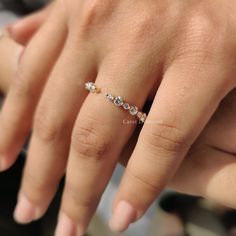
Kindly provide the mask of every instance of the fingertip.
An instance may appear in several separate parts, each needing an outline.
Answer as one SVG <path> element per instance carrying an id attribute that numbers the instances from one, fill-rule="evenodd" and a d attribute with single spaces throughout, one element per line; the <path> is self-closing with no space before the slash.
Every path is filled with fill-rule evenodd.
<path id="1" fill-rule="evenodd" d="M 84 228 L 82 226 L 78 225 L 75 224 L 66 214 L 61 212 L 59 216 L 59 219 L 57 227 L 56 226 L 55 236 L 76 236 L 83 236 L 85 232 Z"/>
<path id="2" fill-rule="evenodd" d="M 27 224 L 32 222 L 33 221 L 37 220 L 41 217 L 42 213 L 42 212 L 39 208 L 35 207 L 33 203 L 31 203 L 27 197 L 23 194 L 19 194 L 19 199 L 14 212 L 14 218 L 17 223 L 23 224 Z"/>
<path id="3" fill-rule="evenodd" d="M 10 162 L 10 159 L 8 157 L 4 156 L 0 156 L 0 172 L 2 172 L 7 171 L 13 164 L 11 160 Z"/>
<path id="4" fill-rule="evenodd" d="M 125 201 L 120 201 L 115 208 L 111 219 L 109 223 L 109 226 L 113 232 L 114 231 L 120 233 L 128 229 L 129 225 L 135 221 L 138 217 L 138 211 L 129 203 Z"/>

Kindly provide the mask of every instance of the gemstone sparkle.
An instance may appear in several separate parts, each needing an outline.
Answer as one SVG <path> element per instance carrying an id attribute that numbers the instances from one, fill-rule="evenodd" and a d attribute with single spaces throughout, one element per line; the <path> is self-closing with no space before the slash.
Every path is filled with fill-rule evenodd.
<path id="1" fill-rule="evenodd" d="M 135 116 L 135 114 L 136 116 L 138 112 L 138 108 L 135 106 L 131 106 L 129 111 L 131 115 Z"/>
<path id="2" fill-rule="evenodd" d="M 124 103 L 123 106 L 123 107 L 125 110 L 129 110 L 130 109 L 130 105 L 128 103 Z"/>
<path id="3" fill-rule="evenodd" d="M 115 100 L 114 99 L 114 96 L 111 94 L 106 94 L 106 98 L 111 101 Z"/>
<path id="4" fill-rule="evenodd" d="M 146 114 L 142 112 L 138 112 L 137 115 L 138 118 L 141 123 L 144 123 L 147 117 L 147 115 Z"/>
<path id="5" fill-rule="evenodd" d="M 115 105 L 120 107 L 121 106 L 123 105 L 123 99 L 119 96 L 114 98 L 114 103 Z"/>
<path id="6" fill-rule="evenodd" d="M 85 89 L 93 93 L 94 93 L 98 90 L 97 89 L 96 85 L 92 82 L 89 82 L 85 84 Z"/>

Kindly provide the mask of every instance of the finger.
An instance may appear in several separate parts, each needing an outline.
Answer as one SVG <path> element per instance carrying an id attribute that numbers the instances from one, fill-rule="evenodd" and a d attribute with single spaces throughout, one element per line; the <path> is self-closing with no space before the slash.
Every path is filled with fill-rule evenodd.
<path id="1" fill-rule="evenodd" d="M 87 79 L 95 80 L 96 70 L 93 47 L 84 51 L 85 45 L 81 44 L 79 47 L 69 36 L 66 43 L 62 54 L 52 72 L 41 99 L 36 112 L 32 136 L 27 160 L 22 182 L 19 201 L 14 215 L 16 220 L 21 223 L 28 223 L 42 216 L 46 210 L 56 191 L 59 182 L 64 174 L 69 150 L 72 130 L 76 117 L 83 102 L 87 94 L 84 88 L 84 84 Z M 28 201 L 28 207 L 25 207 L 25 201 Z"/>
<path id="2" fill-rule="evenodd" d="M 174 174 L 189 149 L 191 145 L 202 130 L 216 109 L 222 99 L 229 91 L 232 84 L 228 78 L 229 74 L 222 72 L 222 68 L 214 65 L 210 66 L 201 64 L 201 70 L 198 66 L 191 64 L 186 69 L 186 63 L 176 63 L 169 68 L 165 75 L 155 98 L 153 105 L 146 123 L 140 135 L 139 140 L 129 162 L 114 204 L 114 210 L 113 217 L 110 223 L 112 229 L 116 231 L 123 231 L 135 220 L 141 217 L 150 205 L 155 199 Z M 126 212 L 133 212 L 134 218 L 128 217 Z M 213 82 L 207 78 L 215 78 Z"/>
<path id="3" fill-rule="evenodd" d="M 221 151 L 211 147 L 205 145 L 201 145 L 197 147 L 196 151 L 192 151 L 187 157 L 183 163 L 170 183 L 170 186 L 180 192 L 203 197 L 214 201 L 222 205 L 232 208 L 236 208 L 235 199 L 235 193 L 236 191 L 234 181 L 233 181 L 236 177 L 236 164 L 235 155 Z"/>
<path id="4" fill-rule="evenodd" d="M 21 53 L 23 49 L 23 47 L 15 43 L 10 37 L 4 36 L 0 40 L 0 53 L 1 51 L 0 58 L 0 89 L 2 93 L 6 94 L 12 82 L 12 78 L 17 67 L 17 63 Z"/>
<path id="5" fill-rule="evenodd" d="M 202 134 L 201 135 L 201 139 L 203 140 L 210 145 L 218 148 L 219 149 L 229 153 L 236 153 L 236 148 L 235 144 L 236 136 L 236 126 L 235 122 L 236 110 L 236 89 L 232 90 L 221 103 L 220 106 L 217 111 L 214 115 Z"/>
<path id="6" fill-rule="evenodd" d="M 60 53 L 66 34 L 66 30 L 67 30 L 64 18 L 62 12 L 56 10 L 51 16 L 26 49 L 20 60 L 17 73 L 14 79 L 9 93 L 2 110 L 0 120 L 1 118 L 0 127 L 1 131 L 0 138 L 0 169 L 3 170 L 7 169 L 14 161 L 26 138 L 32 126 L 32 120 L 37 103 L 51 69 L 57 57 Z"/>
<path id="7" fill-rule="evenodd" d="M 43 9 L 24 18 L 19 20 L 15 23 L 11 25 L 7 28 L 10 35 L 17 43 L 24 45 L 26 45 L 33 36 L 39 29 L 44 23 L 49 16 L 52 10 L 53 4 L 50 4 L 50 5 Z"/>
<path id="8" fill-rule="evenodd" d="M 126 111 L 118 108 L 106 99 L 105 92 L 115 93 L 114 95 L 121 96 L 132 105 L 142 106 L 150 90 L 151 85 L 143 82 L 148 78 L 153 78 L 153 70 L 148 71 L 141 69 L 140 63 L 133 63 L 134 66 L 126 66 L 133 64 L 129 62 L 134 58 L 125 59 L 118 57 L 117 61 L 112 58 L 106 59 L 99 72 L 96 82 L 102 93 L 100 94 L 89 94 L 82 107 L 73 130 L 71 147 L 67 171 L 67 175 L 65 188 L 60 217 L 56 235 L 72 235 L 71 232 L 77 232 L 79 236 L 83 234 L 95 210 L 108 181 L 111 176 L 121 151 L 135 127 L 135 119 Z M 124 118 L 131 122 L 129 123 L 123 123 Z M 119 55 L 125 55 L 125 53 L 119 53 Z M 142 90 L 140 92 L 140 83 Z M 66 228 L 68 223 L 70 227 Z M 137 98 L 136 94 L 140 94 Z"/>

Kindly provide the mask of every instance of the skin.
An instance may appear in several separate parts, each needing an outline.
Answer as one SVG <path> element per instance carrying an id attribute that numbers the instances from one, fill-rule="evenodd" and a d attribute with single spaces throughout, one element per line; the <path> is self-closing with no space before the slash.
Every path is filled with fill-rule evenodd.
<path id="1" fill-rule="evenodd" d="M 104 100 L 101 95 L 87 94 L 83 87 L 84 82 L 94 80 L 102 89 L 121 95 L 132 104 L 142 107 L 147 97 L 155 98 L 147 120 L 143 127 L 127 165 L 126 171 L 114 203 L 114 217 L 110 224 L 114 230 L 123 231 L 128 225 L 142 216 L 150 205 L 168 183 L 184 192 L 204 196 L 234 207 L 234 187 L 227 189 L 234 178 L 230 175 L 235 167 L 235 137 L 233 117 L 235 106 L 229 101 L 218 114 L 230 114 L 222 127 L 220 115 L 213 116 L 220 103 L 235 87 L 235 36 L 236 22 L 234 18 L 236 7 L 234 1 L 213 1 L 178 1 L 174 3 L 157 1 L 140 2 L 128 1 L 57 1 L 54 7 L 53 12 L 27 46 L 18 68 L 18 75 L 10 90 L 1 115 L 2 132 L 0 136 L 1 164 L 2 169 L 9 167 L 13 162 L 32 125 L 34 130 L 15 216 L 18 221 L 24 222 L 36 219 L 43 215 L 56 190 L 58 182 L 66 169 L 67 177 L 57 235 L 62 235 L 60 228 L 67 222 L 68 235 L 83 234 L 95 210 L 101 196 L 123 149 L 135 129 L 134 125 L 125 125 L 120 121 L 131 118 Z M 22 203 L 23 199 L 27 203 L 28 215 L 22 215 Z M 200 133 L 209 121 L 208 132 Z M 117 225 L 117 215 L 124 220 Z M 120 214 L 120 202 L 125 210 Z M 179 166 L 188 153 L 189 158 Z M 191 174 L 194 178 L 194 186 L 191 178 L 186 177 Z M 229 95 L 231 101 L 235 101 L 235 96 Z M 21 123 L 22 131 L 17 129 Z M 220 188 L 222 194 L 217 194 Z M 228 194 L 232 190 L 232 195 Z"/>
<path id="2" fill-rule="evenodd" d="M 169 184 L 169 186 L 181 192 L 204 197 L 213 200 L 230 207 L 236 208 L 235 200 L 235 185 L 233 180 L 236 178 L 236 174 L 235 170 L 236 166 L 236 155 L 232 153 L 234 147 L 235 133 L 234 131 L 236 127 L 235 125 L 234 118 L 236 114 L 236 91 L 233 91 L 226 97 L 196 142 L 192 147 L 187 157 L 182 164 L 174 177 Z M 16 70 L 19 57 L 23 48 L 9 38 L 3 38 L 5 39 L 0 41 L 0 90 L 6 95 L 11 85 L 11 80 Z M 138 137 L 139 131 L 138 128 L 121 154 L 120 162 L 125 166 L 128 161 Z M 14 31 L 20 38 L 30 37 L 25 35 L 25 30 L 18 29 Z M 27 28 L 29 22 L 25 22 L 23 26 Z M 218 191 L 220 189 L 223 191 Z"/>

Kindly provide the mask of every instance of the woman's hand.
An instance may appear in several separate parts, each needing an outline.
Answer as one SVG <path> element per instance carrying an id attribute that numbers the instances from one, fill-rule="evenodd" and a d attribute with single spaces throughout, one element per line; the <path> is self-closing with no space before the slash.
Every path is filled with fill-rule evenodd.
<path id="1" fill-rule="evenodd" d="M 33 124 L 34 130 L 15 216 L 20 222 L 27 222 L 39 218 L 45 211 L 55 192 L 58 183 L 65 170 L 68 156 L 67 177 L 58 230 L 58 235 L 72 235 L 76 231 L 83 233 L 91 218 L 122 150 L 134 130 L 135 125 L 124 125 L 122 121 L 129 118 L 128 113 L 120 111 L 106 101 L 102 95 L 87 94 L 84 90 L 84 82 L 93 81 L 104 90 L 121 96 L 129 102 L 141 108 L 150 94 L 155 95 L 154 102 L 127 167 L 126 172 L 114 204 L 114 224 L 117 230 L 123 230 L 132 222 L 141 217 L 148 207 L 174 175 L 184 157 L 193 143 L 215 111 L 220 102 L 236 85 L 235 74 L 235 59 L 234 55 L 236 47 L 235 3 L 231 1 L 177 1 L 173 2 L 120 0 L 112 1 L 91 0 L 87 1 L 61 1 L 56 2 L 51 15 L 27 47 L 19 65 L 18 76 L 13 83 L 1 115 L 1 133 L 0 138 L 1 166 L 3 170 L 13 163 Z M 117 216 L 124 220 L 117 223 Z"/>
<path id="2" fill-rule="evenodd" d="M 236 160 L 234 155 L 233 155 L 235 135 L 235 125 L 234 118 L 236 114 L 236 94 L 233 90 L 222 103 L 213 117 L 189 152 L 188 156 L 183 163 L 175 176 L 170 183 L 171 187 L 173 187 L 178 191 L 190 194 L 200 195 L 209 199 L 215 200 L 222 204 L 235 208 L 235 187 L 233 179 L 235 179 L 235 168 Z M 15 73 L 17 62 L 19 58 L 22 47 L 13 42 L 9 37 L 5 37 L 0 43 L 0 87 L 2 91 L 6 92 L 11 85 L 11 76 Z M 136 130 L 122 154 L 120 161 L 126 165 L 138 139 L 139 130 Z M 16 32 L 19 34 L 25 37 L 21 32 Z M 26 32 L 24 29 L 22 32 Z"/>
<path id="3" fill-rule="evenodd" d="M 236 178 L 236 174 L 235 169 L 236 161 L 234 153 L 235 139 L 235 123 L 234 118 L 236 115 L 236 91 L 232 91 L 222 103 L 196 142 L 192 147 L 187 158 L 185 159 L 170 183 L 170 186 L 181 192 L 190 194 L 199 195 L 208 199 L 212 199 L 222 204 L 235 208 L 235 185 L 233 180 Z M 17 62 L 19 59 L 20 53 L 23 49 L 8 37 L 0 42 L 0 89 L 6 94 L 11 84 L 11 79 L 16 69 Z M 120 160 L 123 164 L 127 163 L 137 141 L 139 134 L 138 128 L 130 140 L 123 152 Z"/>

